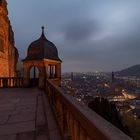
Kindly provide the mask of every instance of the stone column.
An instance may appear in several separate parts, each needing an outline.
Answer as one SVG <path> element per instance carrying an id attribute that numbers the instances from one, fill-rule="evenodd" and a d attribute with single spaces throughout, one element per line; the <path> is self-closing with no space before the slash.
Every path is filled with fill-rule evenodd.
<path id="1" fill-rule="evenodd" d="M 57 65 L 53 66 L 55 67 L 55 78 L 57 78 Z"/>
<path id="2" fill-rule="evenodd" d="M 39 88 L 44 88 L 44 83 L 46 75 L 45 72 L 46 74 L 45 67 L 43 66 L 39 68 Z"/>
<path id="3" fill-rule="evenodd" d="M 23 85 L 24 87 L 28 87 L 29 85 L 29 77 L 27 69 L 24 67 L 23 74 Z"/>
<path id="4" fill-rule="evenodd" d="M 48 75 L 49 77 L 48 72 L 48 64 L 45 64 L 45 73 L 46 77 L 44 77 L 48 79 L 49 78 Z"/>
<path id="5" fill-rule="evenodd" d="M 58 73 L 56 73 L 58 78 L 61 78 L 61 64 L 60 63 L 56 65 L 56 69 L 57 67 L 56 72 Z"/>
<path id="6" fill-rule="evenodd" d="M 52 78 L 52 67 L 51 69 L 52 65 L 49 65 L 50 73 L 49 78 Z"/>
<path id="7" fill-rule="evenodd" d="M 53 64 L 51 68 L 52 72 L 52 78 L 54 78 L 54 66 Z"/>
<path id="8" fill-rule="evenodd" d="M 57 64 L 57 85 L 60 86 L 61 86 L 61 63 Z"/>

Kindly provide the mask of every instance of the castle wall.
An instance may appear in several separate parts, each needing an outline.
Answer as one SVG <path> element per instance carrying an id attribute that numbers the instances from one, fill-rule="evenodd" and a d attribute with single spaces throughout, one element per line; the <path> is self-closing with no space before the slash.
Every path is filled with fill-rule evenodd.
<path id="1" fill-rule="evenodd" d="M 16 75 L 16 66 L 18 58 L 18 54 L 16 48 L 14 47 L 15 45 L 14 38 L 14 34 L 12 30 L 12 28 L 10 24 L 10 19 L 9 21 L 8 15 L 7 4 L 5 0 L 0 0 L 0 77 L 15 77 Z"/>

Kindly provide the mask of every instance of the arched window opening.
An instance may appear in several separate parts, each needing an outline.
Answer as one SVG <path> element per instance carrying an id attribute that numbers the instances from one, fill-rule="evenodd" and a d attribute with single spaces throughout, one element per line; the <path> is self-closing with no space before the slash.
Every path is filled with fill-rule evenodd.
<path id="1" fill-rule="evenodd" d="M 38 86 L 39 82 L 39 71 L 37 67 L 36 66 L 32 66 L 30 69 L 30 87 Z"/>
<path id="2" fill-rule="evenodd" d="M 58 66 L 49 64 L 48 69 L 48 74 L 47 72 L 48 76 L 49 79 L 56 78 L 57 78 L 57 67 Z"/>

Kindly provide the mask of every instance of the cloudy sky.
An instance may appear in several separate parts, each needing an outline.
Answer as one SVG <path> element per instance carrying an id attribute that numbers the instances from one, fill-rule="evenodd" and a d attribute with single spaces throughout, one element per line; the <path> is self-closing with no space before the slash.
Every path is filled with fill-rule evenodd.
<path id="1" fill-rule="evenodd" d="M 91 72 L 96 70 L 103 71 L 114 71 L 122 69 L 130 66 L 136 64 L 140 64 L 140 0 L 22 0 L 9 0 L 8 3 L 9 15 L 13 29 L 15 33 L 15 37 L 16 47 L 18 48 L 21 58 L 26 57 L 28 45 L 33 41 L 39 38 L 41 33 L 41 25 L 45 26 L 45 31 L 46 37 L 56 45 L 58 49 L 60 58 L 64 61 L 62 67 L 63 72 L 67 71 L 80 72 Z"/>

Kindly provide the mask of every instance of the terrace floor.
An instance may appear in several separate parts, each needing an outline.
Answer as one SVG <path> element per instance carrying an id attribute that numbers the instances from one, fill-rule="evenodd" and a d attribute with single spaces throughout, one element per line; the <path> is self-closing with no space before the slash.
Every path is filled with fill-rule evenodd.
<path id="1" fill-rule="evenodd" d="M 0 140 L 54 140 L 58 139 L 57 140 L 61 139 L 57 125 L 55 121 L 55 119 L 52 112 L 47 99 L 44 94 L 44 91 L 42 91 L 36 88 L 9 88 L 7 89 L 0 89 Z"/>

